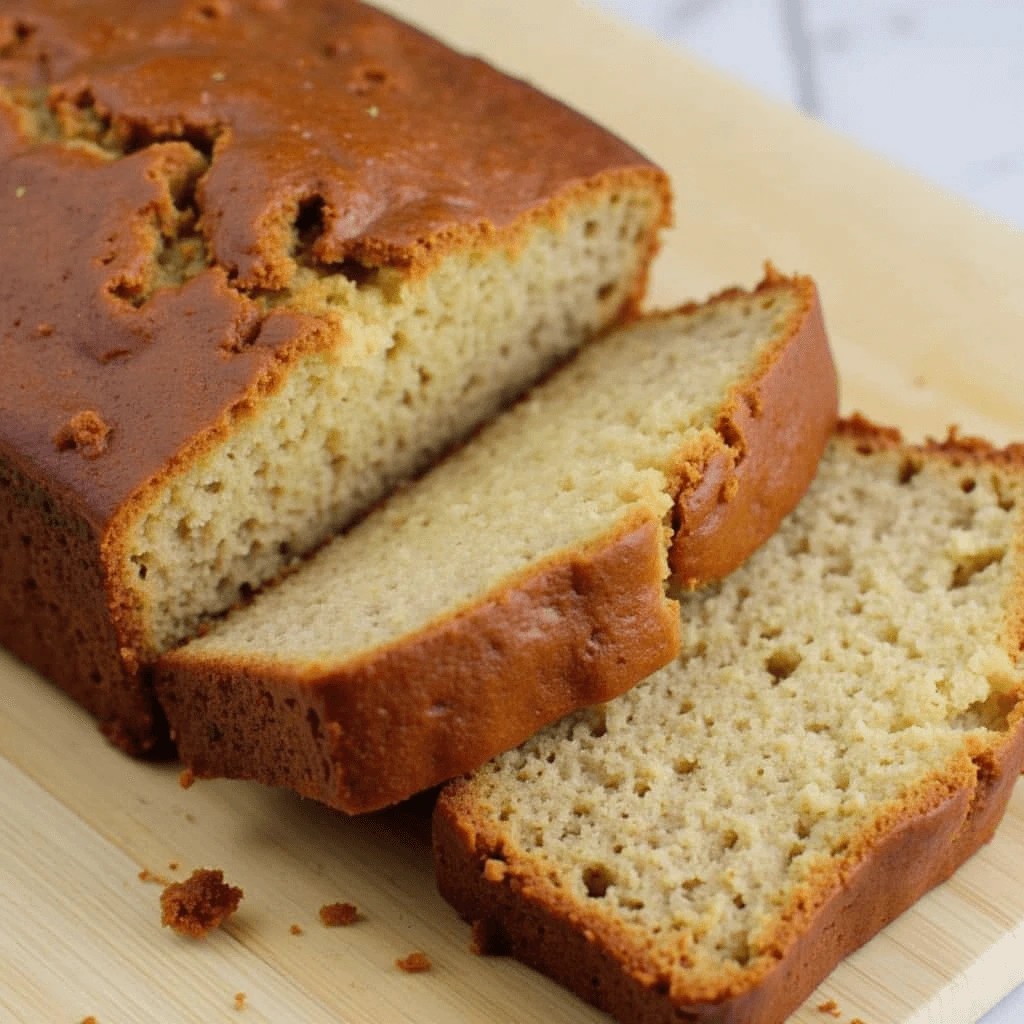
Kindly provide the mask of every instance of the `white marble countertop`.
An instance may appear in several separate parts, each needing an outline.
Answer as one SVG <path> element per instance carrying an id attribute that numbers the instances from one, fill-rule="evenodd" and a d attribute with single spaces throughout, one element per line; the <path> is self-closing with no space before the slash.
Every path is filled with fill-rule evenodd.
<path id="1" fill-rule="evenodd" d="M 593 0 L 784 102 L 791 103 L 880 154 L 1013 225 L 1024 229 L 1024 118 L 1019 110 L 1024 99 L 1024 0 L 669 0 Z M 1024 1019 L 1024 988 L 1017 990 L 984 1017 L 981 1024 L 1020 1024 Z"/>
<path id="2" fill-rule="evenodd" d="M 1019 111 L 1024 95 L 1024 4 L 1017 0 L 780 0 L 599 0 L 600 4 L 685 47 L 715 65 L 780 100 L 794 104 L 866 146 L 1015 226 L 1024 228 L 1024 119 Z"/>

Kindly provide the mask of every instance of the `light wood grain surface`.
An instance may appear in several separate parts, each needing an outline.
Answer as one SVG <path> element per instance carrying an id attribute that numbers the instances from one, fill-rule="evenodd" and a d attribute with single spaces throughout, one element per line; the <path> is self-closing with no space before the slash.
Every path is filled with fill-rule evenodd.
<path id="1" fill-rule="evenodd" d="M 231 1021 L 456 1024 L 580 1024 L 605 1018 L 511 960 L 474 958 L 467 950 L 468 930 L 435 894 L 429 853 L 429 800 L 361 819 L 348 819 L 287 794 L 239 783 L 198 783 L 186 792 L 177 787 L 177 768 L 133 763 L 107 746 L 88 717 L 50 686 L 0 651 L 0 1021 L 74 1023 L 91 1014 L 101 1023 Z M 672 172 L 677 192 L 677 226 L 659 260 L 652 301 L 670 305 L 733 281 L 754 282 L 764 257 L 818 277 L 844 382 L 844 403 L 919 435 L 955 421 L 1000 440 L 1024 436 L 1024 288 L 1024 238 L 862 153 L 821 128 L 571 0 L 391 0 L 389 8 L 567 99 L 643 148 Z M 838 969 L 793 1021 L 824 1024 L 816 1004 L 835 998 L 845 1023 L 858 1016 L 869 1024 L 968 1024 L 1024 978 L 1024 887 L 1016 881 L 1024 851 L 1024 790 L 1020 787 L 998 838 L 960 872 Z M 138 880 L 140 868 L 180 878 L 195 866 L 218 866 L 248 893 L 240 912 L 220 934 L 196 944 L 159 929 L 158 887 Z M 319 906 L 337 900 L 353 901 L 366 919 L 348 929 L 325 929 L 316 920 Z M 395 969 L 394 959 L 415 950 L 427 952 L 435 970 L 411 977 Z M 247 1009 L 234 1010 L 234 993 L 246 992 Z"/>

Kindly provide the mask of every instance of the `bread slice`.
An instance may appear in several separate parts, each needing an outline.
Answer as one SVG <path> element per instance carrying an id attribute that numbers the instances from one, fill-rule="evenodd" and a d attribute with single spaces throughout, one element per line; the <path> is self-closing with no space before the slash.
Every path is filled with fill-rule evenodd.
<path id="1" fill-rule="evenodd" d="M 897 435 L 855 419 L 841 427 L 807 496 L 772 539 L 727 581 L 681 598 L 683 641 L 680 657 L 622 698 L 570 716 L 442 793 L 434 815 L 436 865 L 441 892 L 476 928 L 478 942 L 507 950 L 625 1022 L 782 1022 L 836 963 L 947 876 L 993 834 L 1024 759 L 1024 601 L 1021 508 L 1024 503 L 1024 445 L 1001 453 L 957 438 L 921 449 L 901 445 Z"/>
<path id="2" fill-rule="evenodd" d="M 375 809 L 480 765 L 570 710 L 615 696 L 673 657 L 678 647 L 678 608 L 663 592 L 670 564 L 693 585 L 728 574 L 770 534 L 807 488 L 836 417 L 836 383 L 814 286 L 808 278 L 787 279 L 772 272 L 754 293 L 732 290 L 705 304 L 646 319 L 593 345 L 441 465 L 318 554 L 310 563 L 160 663 L 156 688 L 184 760 L 197 775 L 249 778 L 286 786 L 351 813 Z"/>
<path id="3" fill-rule="evenodd" d="M 0 17 L 0 404 L 0 640 L 95 712 L 114 741 L 139 753 L 165 739 L 146 665 L 364 513 L 400 482 L 412 478 L 594 336 L 635 313 L 671 199 L 666 175 L 620 139 L 546 96 L 356 0 L 211 4 L 35 1 Z"/>

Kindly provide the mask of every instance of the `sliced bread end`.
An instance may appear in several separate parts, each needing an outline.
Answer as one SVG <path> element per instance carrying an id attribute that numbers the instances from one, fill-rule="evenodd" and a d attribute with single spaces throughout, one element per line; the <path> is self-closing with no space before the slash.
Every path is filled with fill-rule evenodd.
<path id="1" fill-rule="evenodd" d="M 1024 586 L 1024 554 L 1019 513 L 1024 504 L 1024 448 L 1001 450 L 956 437 L 920 448 L 901 445 L 897 435 L 856 419 L 841 425 L 810 494 L 774 537 L 735 576 L 701 594 L 684 596 L 683 650 L 678 660 L 611 704 L 571 716 L 442 793 L 434 817 L 435 858 L 441 892 L 497 953 L 506 950 L 629 1024 L 669 1021 L 781 1024 L 836 964 L 953 871 L 993 835 L 1024 761 Z"/>

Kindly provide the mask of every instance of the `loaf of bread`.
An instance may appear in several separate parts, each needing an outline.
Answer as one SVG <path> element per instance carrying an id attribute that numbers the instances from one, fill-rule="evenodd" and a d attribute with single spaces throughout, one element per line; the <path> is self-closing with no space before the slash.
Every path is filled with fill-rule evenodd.
<path id="1" fill-rule="evenodd" d="M 287 787 L 349 812 L 370 811 L 479 766 L 570 711 L 617 695 L 675 656 L 678 644 L 678 609 L 663 593 L 670 566 L 690 586 L 726 575 L 770 535 L 808 487 L 836 419 L 836 381 L 812 281 L 770 274 L 755 292 L 732 290 L 703 305 L 649 318 L 596 342 L 438 467 L 380 508 L 293 574 L 211 629 L 208 635 L 162 658 L 156 688 L 184 760 L 197 776 L 249 778 Z"/>
<path id="2" fill-rule="evenodd" d="M 549 98 L 355 0 L 176 0 L 0 1 L 0 565 L 0 640 L 97 714 L 111 739 L 130 751 L 152 750 L 166 734 L 147 679 L 147 664 L 351 521 L 512 400 L 585 341 L 634 313 L 670 202 L 666 177 L 626 144 Z"/>
<path id="3" fill-rule="evenodd" d="M 949 874 L 993 833 L 1024 759 L 1024 547 L 1024 447 L 1004 452 L 956 439 L 922 449 L 903 446 L 896 435 L 856 419 L 840 429 L 807 496 L 774 537 L 728 580 L 681 599 L 683 642 L 679 658 L 624 696 L 567 718 L 442 793 L 435 814 L 435 853 L 440 890 L 494 950 L 506 949 L 629 1024 L 688 1021 L 781 1024 L 837 962 Z"/>

